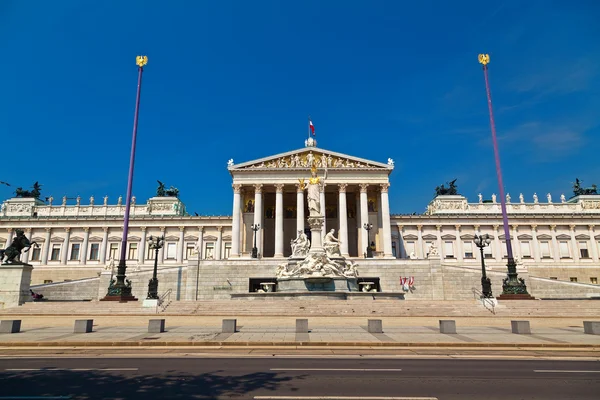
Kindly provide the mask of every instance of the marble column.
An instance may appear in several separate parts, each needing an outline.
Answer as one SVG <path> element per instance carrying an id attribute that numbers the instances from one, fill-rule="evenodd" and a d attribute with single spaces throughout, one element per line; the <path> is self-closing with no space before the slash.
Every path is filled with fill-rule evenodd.
<path id="1" fill-rule="evenodd" d="M 382 214 L 383 236 L 383 247 L 384 257 L 389 258 L 393 258 L 392 247 L 391 227 L 390 214 L 389 199 L 388 195 L 389 183 L 380 184 L 381 192 L 381 205 Z"/>
<path id="2" fill-rule="evenodd" d="M 569 226 L 571 239 L 572 247 L 572 253 L 573 257 L 572 257 L 575 262 L 579 262 L 580 260 L 580 255 L 579 250 L 577 245 L 577 241 L 575 237 L 575 231 L 576 225 L 572 224 L 570 225 Z"/>
<path id="3" fill-rule="evenodd" d="M 254 184 L 255 192 L 255 197 L 254 206 L 255 206 L 254 213 L 254 225 L 260 225 L 260 229 L 255 233 L 256 237 L 256 246 L 258 250 L 259 256 L 261 259 L 263 254 L 262 237 L 263 237 L 262 232 L 264 229 L 264 225 L 262 219 L 263 212 L 262 211 L 263 199 L 262 190 L 263 184 Z"/>
<path id="4" fill-rule="evenodd" d="M 464 260 L 464 253 L 463 242 L 460 236 L 461 225 L 456 223 L 455 228 L 455 233 L 456 237 L 457 249 L 456 259 L 461 262 Z"/>
<path id="5" fill-rule="evenodd" d="M 80 255 L 80 264 L 82 265 L 86 265 L 88 256 L 87 255 L 88 251 L 89 239 L 89 227 L 85 227 L 83 228 L 84 232 L 84 236 Z"/>
<path id="6" fill-rule="evenodd" d="M 106 264 L 106 255 L 108 243 L 109 228 L 107 227 L 103 227 L 103 232 L 104 230 L 102 242 L 101 244 L 99 264 Z"/>
<path id="7" fill-rule="evenodd" d="M 358 252 L 359 256 L 360 255 L 366 252 L 369 245 L 368 240 L 368 231 L 364 228 L 364 224 L 369 224 L 368 203 L 368 195 L 367 197 L 368 184 L 359 184 L 359 189 L 360 219 L 362 224 L 360 228 L 361 232 L 360 236 L 361 240 L 361 247 Z"/>
<path id="8" fill-rule="evenodd" d="M 141 236 L 138 253 L 138 261 L 141 266 L 145 263 L 146 255 L 146 251 L 147 231 L 147 227 L 143 226 L 141 228 Z"/>
<path id="9" fill-rule="evenodd" d="M 522 260 L 522 254 L 520 242 L 517 237 L 518 235 L 518 225 L 512 225 L 511 228 L 512 228 L 511 237 L 511 241 L 513 252 L 513 257 L 517 257 Z"/>
<path id="10" fill-rule="evenodd" d="M 61 254 L 61 260 L 60 260 L 62 265 L 67 265 L 68 255 L 69 251 L 70 235 L 70 228 L 65 228 L 65 234 L 66 232 L 65 238 L 63 242 Z"/>
<path id="11" fill-rule="evenodd" d="M 532 246 L 532 258 L 536 261 L 534 262 L 539 262 L 541 261 L 540 257 L 539 242 L 538 244 L 537 233 L 537 225 L 533 224 L 535 225 L 531 225 Z"/>
<path id="12" fill-rule="evenodd" d="M 232 217 L 232 244 L 230 256 L 231 258 L 235 258 L 240 256 L 241 230 L 241 191 L 242 185 L 238 184 L 233 184 L 234 194 Z M 199 258 L 201 259 L 202 252 L 202 248 L 200 248 L 199 253 L 200 254 Z M 201 229 L 201 236 L 202 234 L 202 227 Z"/>
<path id="13" fill-rule="evenodd" d="M 221 253 L 222 255 L 222 245 L 223 227 L 221 226 L 217 226 L 217 229 L 218 233 L 215 251 L 214 259 L 217 260 L 221 260 L 222 258 Z"/>
<path id="14" fill-rule="evenodd" d="M 305 223 L 304 210 L 304 189 L 298 184 L 296 184 L 297 190 L 297 223 L 296 232 L 300 231 L 304 232 Z"/>
<path id="15" fill-rule="evenodd" d="M 552 238 L 552 244 L 553 250 L 552 248 L 553 256 L 555 261 L 559 261 L 560 259 L 560 253 L 558 241 L 556 237 L 556 225 L 550 225 L 550 229 Z"/>
<path id="16" fill-rule="evenodd" d="M 50 248 L 51 232 L 51 228 L 45 228 L 46 231 L 44 245 L 42 253 L 41 264 L 42 265 L 47 265 L 48 261 L 49 254 Z"/>
<path id="17" fill-rule="evenodd" d="M 199 229 L 197 245 L 198 249 L 198 259 L 201 260 L 202 258 L 204 247 L 203 237 L 204 233 L 204 227 L 199 225 L 198 229 Z M 232 242 L 232 246 L 233 248 L 233 244 Z"/>
<path id="18" fill-rule="evenodd" d="M 163 247 L 159 249 L 158 258 L 158 263 L 163 265 L 166 257 L 166 252 L 165 247 L 167 246 L 167 242 L 166 239 Z M 160 227 L 160 236 L 162 236 L 166 238 L 166 227 Z"/>
<path id="19" fill-rule="evenodd" d="M 499 225 L 493 225 L 494 235 L 494 242 L 495 248 L 493 253 L 495 260 L 501 262 L 503 259 L 503 252 L 501 240 L 500 241 L 499 235 L 498 228 L 499 230 Z M 478 225 L 476 225 L 476 231 L 478 231 Z"/>
<path id="20" fill-rule="evenodd" d="M 597 242 L 594 236 L 595 232 L 595 225 L 588 225 L 590 240 L 589 245 L 591 246 L 589 252 L 590 252 L 590 256 L 594 262 L 599 262 L 598 246 Z"/>
<path id="21" fill-rule="evenodd" d="M 420 259 L 426 258 L 425 257 L 426 252 L 424 251 L 423 246 L 422 229 L 423 225 L 417 225 L 418 236 L 416 253 L 415 256 Z"/>
<path id="22" fill-rule="evenodd" d="M 283 250 L 284 252 L 283 243 L 284 234 L 283 225 L 283 192 L 284 184 L 276 184 L 275 215 L 275 250 L 274 257 L 283 257 Z"/>
<path id="23" fill-rule="evenodd" d="M 398 232 L 398 245 L 399 243 L 398 256 L 399 258 L 404 259 L 408 258 L 408 256 L 406 253 L 403 236 L 403 225 L 399 225 L 397 226 Z"/>
<path id="24" fill-rule="evenodd" d="M 21 261 L 24 263 L 28 263 L 29 259 L 29 255 L 32 250 L 33 252 L 33 245 L 27 252 L 23 253 L 22 252 Z M 30 228 L 26 228 L 25 231 L 26 232 L 25 234 L 28 240 L 31 242 L 32 233 L 32 229 Z"/>
<path id="25" fill-rule="evenodd" d="M 340 249 L 342 255 L 348 258 L 348 234 L 347 213 L 346 192 L 347 184 L 343 183 L 338 185 L 339 189 L 339 203 L 338 207 L 339 215 L 339 231 Z"/>
<path id="26" fill-rule="evenodd" d="M 11 228 L 7 228 L 8 235 L 6 243 L 4 248 L 6 249 L 7 248 L 10 246 L 11 246 L 13 238 L 13 229 Z"/>
<path id="27" fill-rule="evenodd" d="M 320 200 L 321 214 L 323 217 L 323 223 L 322 230 L 323 236 L 327 233 L 326 224 L 326 199 L 325 195 L 326 183 L 321 181 L 320 194 Z"/>
<path id="28" fill-rule="evenodd" d="M 177 249 L 177 254 L 176 259 L 178 264 L 182 264 L 183 263 L 184 253 L 185 245 L 184 247 L 185 235 L 185 227 L 180 225 L 179 230 L 179 239 Z"/>
<path id="29" fill-rule="evenodd" d="M 436 244 L 438 251 L 438 253 L 442 259 L 446 257 L 445 248 L 446 247 L 442 245 L 441 235 L 441 231 L 442 225 L 436 225 L 436 235 L 435 233 L 436 239 Z"/>

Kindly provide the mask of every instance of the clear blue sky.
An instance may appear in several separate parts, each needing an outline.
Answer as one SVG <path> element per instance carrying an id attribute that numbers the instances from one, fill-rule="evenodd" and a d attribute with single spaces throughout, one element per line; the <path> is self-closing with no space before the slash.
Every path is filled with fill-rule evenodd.
<path id="1" fill-rule="evenodd" d="M 515 199 L 522 191 L 530 201 L 534 191 L 544 200 L 546 193 L 570 195 L 575 176 L 584 180 L 585 187 L 600 181 L 600 2 L 594 0 L 556 1 L 278 1 L 35 1 L 1 0 L 0 5 L 0 129 L 3 145 L 1 179 L 14 187 L 0 186 L 0 197 L 9 198 L 15 186 L 29 187 L 36 179 L 43 184 L 42 196 L 95 198 L 125 196 L 137 78 L 136 55 L 145 54 L 150 58 L 144 74 L 133 192 L 141 203 L 155 194 L 157 179 L 179 188 L 190 213 L 230 215 L 232 204 L 231 179 L 225 165 L 231 157 L 237 163 L 303 147 L 308 113 L 312 116 L 320 147 L 381 162 L 393 157 L 397 166 L 391 177 L 391 208 L 394 213 L 423 212 L 437 185 L 458 177 L 459 191 L 474 201 L 480 191 L 487 198 L 498 192 L 482 69 L 476 58 L 481 51 L 491 55 L 490 78 L 506 189 Z"/>

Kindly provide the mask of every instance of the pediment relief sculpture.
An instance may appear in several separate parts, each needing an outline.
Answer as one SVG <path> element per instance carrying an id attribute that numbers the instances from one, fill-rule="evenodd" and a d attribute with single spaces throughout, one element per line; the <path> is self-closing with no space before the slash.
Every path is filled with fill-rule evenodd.
<path id="1" fill-rule="evenodd" d="M 315 151 L 305 151 L 292 154 L 285 154 L 280 156 L 247 165 L 241 165 L 238 169 L 275 169 L 298 168 L 310 168 L 313 164 L 318 168 L 347 169 L 374 168 L 393 168 L 394 164 L 384 164 L 374 163 L 363 160 L 357 158 L 347 157 Z M 229 165 L 230 168 L 235 166 Z"/>

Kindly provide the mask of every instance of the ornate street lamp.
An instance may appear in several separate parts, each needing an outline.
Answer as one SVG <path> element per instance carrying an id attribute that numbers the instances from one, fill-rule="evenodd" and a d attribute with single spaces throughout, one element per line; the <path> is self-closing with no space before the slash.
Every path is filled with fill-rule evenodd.
<path id="1" fill-rule="evenodd" d="M 157 266 L 158 260 L 158 255 L 159 251 L 164 245 L 164 236 L 150 236 L 148 239 L 150 249 L 154 249 L 155 251 L 154 265 L 153 276 L 150 280 L 148 286 L 148 290 L 147 299 L 159 299 L 158 292 Z"/>
<path id="2" fill-rule="evenodd" d="M 493 297 L 492 292 L 491 283 L 490 279 L 486 275 L 484 256 L 484 248 L 490 245 L 491 241 L 488 233 L 484 236 L 475 234 L 474 242 L 480 250 L 481 257 L 482 275 L 481 279 L 482 291 L 483 297 L 488 298 Z"/>
<path id="3" fill-rule="evenodd" d="M 260 230 L 260 224 L 255 224 L 251 225 L 251 229 L 254 231 L 254 245 L 252 249 L 252 252 L 251 257 L 254 258 L 258 258 L 258 252 L 257 245 L 256 241 L 257 231 Z"/>
<path id="4" fill-rule="evenodd" d="M 528 292 L 524 279 L 518 277 L 515 260 L 514 260 L 508 221 L 500 161 L 496 132 L 492 106 L 492 102 L 488 76 L 488 66 L 490 59 L 489 54 L 479 54 L 478 58 L 479 63 L 483 65 L 490 121 L 496 168 L 497 178 L 499 186 L 499 191 L 503 221 L 503 226 L 506 240 L 507 254 L 508 257 L 507 266 L 508 271 L 507 276 L 503 281 L 503 291 L 499 299 L 534 299 Z"/>
<path id="5" fill-rule="evenodd" d="M 369 223 L 364 223 L 363 228 L 368 231 L 367 232 L 367 237 L 366 258 L 373 258 L 373 253 L 372 248 L 370 244 L 370 232 L 373 228 L 373 224 Z"/>

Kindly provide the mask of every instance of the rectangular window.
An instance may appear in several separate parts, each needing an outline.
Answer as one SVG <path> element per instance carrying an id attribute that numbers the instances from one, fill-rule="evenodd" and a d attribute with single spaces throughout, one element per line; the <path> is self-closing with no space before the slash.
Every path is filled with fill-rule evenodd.
<path id="1" fill-rule="evenodd" d="M 146 260 L 154 260 L 155 256 L 155 249 L 150 248 L 150 246 L 147 246 L 146 249 Z"/>
<path id="2" fill-rule="evenodd" d="M 175 259 L 176 257 L 177 243 L 168 243 L 167 246 L 167 251 L 166 258 L 169 259 Z"/>
<path id="3" fill-rule="evenodd" d="M 99 248 L 100 244 L 98 243 L 92 243 L 90 248 L 90 252 L 89 259 L 90 260 L 96 261 L 99 260 Z"/>
<path id="4" fill-rule="evenodd" d="M 590 283 L 593 284 L 597 284 L 598 282 L 598 281 L 597 277 L 590 277 Z"/>
<path id="5" fill-rule="evenodd" d="M 37 247 L 36 249 L 35 246 L 32 250 L 32 254 L 31 259 L 33 261 L 40 261 L 41 255 L 41 248 Z"/>
<path id="6" fill-rule="evenodd" d="M 205 246 L 205 259 L 213 259 L 214 257 L 214 251 L 215 243 L 213 242 L 207 242 Z"/>
<path id="7" fill-rule="evenodd" d="M 136 243 L 130 243 L 129 246 L 128 256 L 128 260 L 136 260 L 138 257 L 138 247 L 137 249 L 138 244 Z"/>
<path id="8" fill-rule="evenodd" d="M 540 244 L 540 248 L 541 258 L 551 258 L 550 245 L 548 241 L 541 241 Z"/>
<path id="9" fill-rule="evenodd" d="M 227 259 L 230 257 L 231 249 L 231 243 L 227 242 L 226 244 L 225 242 L 224 254 L 224 258 Z"/>
<path id="10" fill-rule="evenodd" d="M 463 244 L 464 254 L 464 258 L 465 258 L 469 259 L 474 258 L 473 249 L 473 243 L 470 241 L 464 241 Z"/>
<path id="11" fill-rule="evenodd" d="M 508 258 L 507 252 L 506 241 L 503 240 L 501 243 L 501 250 L 502 258 Z"/>
<path id="12" fill-rule="evenodd" d="M 59 261 L 60 257 L 60 249 L 61 245 L 59 244 L 53 244 L 51 252 L 51 256 L 50 260 L 53 261 Z"/>
<path id="13" fill-rule="evenodd" d="M 579 281 L 577 279 L 577 277 L 570 277 L 570 282 L 575 282 Z"/>
<path id="14" fill-rule="evenodd" d="M 186 247 L 186 259 L 190 259 L 193 258 L 195 250 L 194 249 L 195 245 L 193 244 L 187 244 Z"/>
<path id="15" fill-rule="evenodd" d="M 528 241 L 521 241 L 520 244 L 521 254 L 522 258 L 531 258 L 531 251 L 530 242 Z"/>
<path id="16" fill-rule="evenodd" d="M 453 249 L 453 242 L 451 241 L 445 241 L 444 246 L 445 254 L 445 258 L 454 258 Z"/>
<path id="17" fill-rule="evenodd" d="M 570 256 L 569 245 L 567 241 L 560 241 L 559 244 L 560 257 L 563 258 L 570 258 Z"/>
<path id="18" fill-rule="evenodd" d="M 397 258 L 396 243 L 396 241 L 393 241 L 392 244 L 392 254 L 394 258 Z"/>
<path id="19" fill-rule="evenodd" d="M 80 246 L 81 245 L 77 243 L 73 243 L 75 244 L 72 244 L 71 249 L 70 259 L 71 261 L 75 261 L 79 260 Z"/>
<path id="20" fill-rule="evenodd" d="M 49 284 L 54 282 L 51 280 L 44 280 L 44 284 Z"/>
<path id="21" fill-rule="evenodd" d="M 553 280 L 557 280 L 559 278 L 555 277 L 550 277 L 549 279 Z"/>
<path id="22" fill-rule="evenodd" d="M 484 250 L 484 258 L 489 259 L 493 258 L 492 249 L 492 244 L 489 244 L 491 245 L 485 247 Z"/>
<path id="23" fill-rule="evenodd" d="M 406 252 L 408 257 L 411 258 L 411 256 L 415 256 L 416 258 L 416 243 L 413 241 L 407 241 L 406 243 L 405 241 L 405 246 Z"/>
<path id="24" fill-rule="evenodd" d="M 109 255 L 109 259 L 117 260 L 120 257 L 118 256 L 119 244 L 117 243 L 111 243 L 110 246 Z"/>
<path id="25" fill-rule="evenodd" d="M 432 242 L 428 241 L 426 241 L 425 244 L 425 253 L 427 258 L 429 254 L 429 250 L 432 244 Z"/>
<path id="26" fill-rule="evenodd" d="M 589 252 L 587 248 L 587 241 L 580 241 L 579 243 L 580 257 L 583 258 L 589 258 Z"/>

